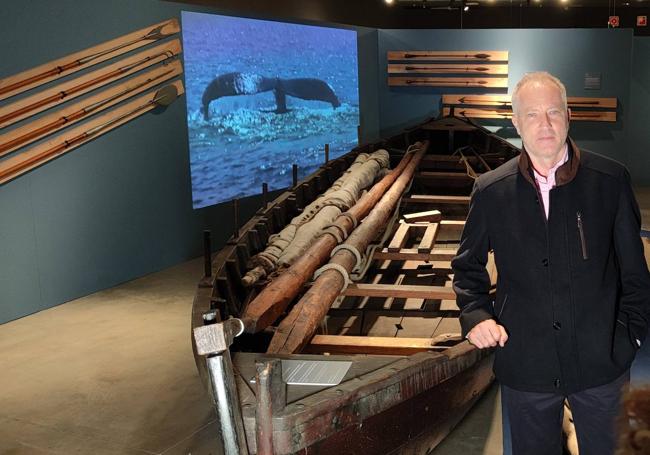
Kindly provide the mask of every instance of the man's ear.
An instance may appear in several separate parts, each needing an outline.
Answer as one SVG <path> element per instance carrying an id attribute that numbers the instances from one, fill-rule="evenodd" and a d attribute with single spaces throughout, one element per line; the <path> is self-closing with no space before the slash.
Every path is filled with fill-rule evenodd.
<path id="1" fill-rule="evenodd" d="M 521 134 L 519 133 L 518 120 L 517 116 L 513 111 L 513 114 L 511 118 L 511 121 L 517 132 L 521 137 Z"/>

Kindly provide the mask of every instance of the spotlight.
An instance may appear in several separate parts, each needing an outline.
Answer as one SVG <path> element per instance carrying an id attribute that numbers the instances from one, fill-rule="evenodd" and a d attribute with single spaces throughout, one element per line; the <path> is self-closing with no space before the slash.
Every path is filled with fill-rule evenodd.
<path id="1" fill-rule="evenodd" d="M 466 7 L 465 5 L 463 9 L 466 13 L 469 9 L 469 6 L 466 5 Z"/>
<path id="2" fill-rule="evenodd" d="M 389 5 L 393 4 L 393 0 L 385 0 L 385 3 Z"/>

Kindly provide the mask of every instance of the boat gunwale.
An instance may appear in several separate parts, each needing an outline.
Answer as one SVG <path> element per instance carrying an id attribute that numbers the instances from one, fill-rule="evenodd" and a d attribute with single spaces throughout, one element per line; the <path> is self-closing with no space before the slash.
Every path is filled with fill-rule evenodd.
<path id="1" fill-rule="evenodd" d="M 442 353 L 429 351 L 406 356 L 396 356 L 397 360 L 375 370 L 314 393 L 290 404 L 273 416 L 273 431 L 274 447 L 281 453 L 293 453 L 316 443 L 340 431 L 342 425 L 361 424 L 365 419 L 379 414 L 422 393 L 433 390 L 437 386 L 453 378 L 473 365 L 478 365 L 482 360 L 492 356 L 494 349 L 478 350 L 467 342 L 463 341 Z M 245 407 L 243 415 L 250 448 L 255 436 L 255 406 Z M 305 438 L 304 434 L 312 434 L 317 429 L 318 438 Z M 324 425 L 323 422 L 336 422 L 337 424 Z"/>

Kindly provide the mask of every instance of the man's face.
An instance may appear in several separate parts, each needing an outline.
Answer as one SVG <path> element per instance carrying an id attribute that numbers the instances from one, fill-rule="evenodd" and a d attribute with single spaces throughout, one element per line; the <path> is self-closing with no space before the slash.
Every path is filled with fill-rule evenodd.
<path id="1" fill-rule="evenodd" d="M 552 83 L 532 82 L 520 89 L 516 115 L 513 115 L 512 122 L 522 139 L 527 152 L 534 158 L 542 159 L 547 158 L 555 158 L 562 149 L 566 141 L 568 130 L 569 111 L 564 106 L 559 88 Z"/>

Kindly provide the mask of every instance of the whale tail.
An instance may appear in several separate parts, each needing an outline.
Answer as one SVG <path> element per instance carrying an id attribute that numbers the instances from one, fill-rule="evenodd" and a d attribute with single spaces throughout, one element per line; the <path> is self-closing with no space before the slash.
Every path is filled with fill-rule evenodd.
<path id="1" fill-rule="evenodd" d="M 278 108 L 278 112 L 286 112 L 286 97 L 287 95 L 306 100 L 316 100 L 330 103 L 334 109 L 340 106 L 341 104 L 337 96 L 331 86 L 321 79 L 311 78 L 296 78 L 294 79 L 278 79 L 278 83 L 275 91 Z"/>
<path id="2" fill-rule="evenodd" d="M 268 78 L 255 74 L 234 72 L 220 75 L 210 82 L 203 93 L 202 100 L 202 112 L 205 120 L 209 120 L 210 114 L 209 108 L 211 101 L 226 96 L 249 95 L 273 90 L 276 102 L 276 113 L 287 113 L 286 95 L 307 100 L 316 100 L 330 103 L 334 109 L 342 105 L 331 86 L 321 79 L 311 78 L 282 79 L 276 78 Z"/>

